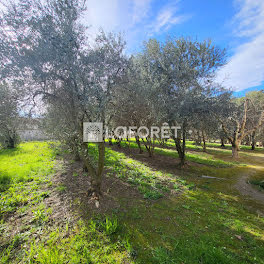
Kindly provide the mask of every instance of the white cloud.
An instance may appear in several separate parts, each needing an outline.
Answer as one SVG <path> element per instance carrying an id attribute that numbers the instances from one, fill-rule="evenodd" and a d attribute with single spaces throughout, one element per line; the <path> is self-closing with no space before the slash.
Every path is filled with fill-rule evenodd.
<path id="1" fill-rule="evenodd" d="M 141 22 L 147 15 L 151 5 L 151 0 L 96 0 L 87 0 L 87 10 L 84 19 L 86 25 L 91 25 L 92 30 L 97 30 L 101 27 L 106 31 L 126 31 L 132 27 L 136 24 Z"/>
<path id="2" fill-rule="evenodd" d="M 143 19 L 148 16 L 148 12 L 150 11 L 151 5 L 151 1 L 153 0 L 132 0 L 133 4 L 133 8 L 132 23 L 135 24 L 141 22 L 142 20 Z"/>
<path id="3" fill-rule="evenodd" d="M 237 47 L 233 55 L 227 65 L 220 70 L 216 80 L 223 82 L 224 86 L 232 87 L 233 90 L 238 91 L 261 85 L 264 80 L 264 0 L 236 0 L 235 3 L 240 9 L 233 19 L 234 31 L 237 37 L 246 38 L 246 42 Z"/>
<path id="4" fill-rule="evenodd" d="M 106 31 L 114 30 L 118 24 L 118 17 L 119 19 L 118 12 L 118 0 L 88 0 L 87 3 L 87 10 L 85 15 L 83 18 L 84 23 L 88 26 L 91 26 L 92 31 L 97 31 L 100 27 L 104 28 Z"/>
<path id="5" fill-rule="evenodd" d="M 180 24 L 184 22 L 190 18 L 190 16 L 188 15 L 180 15 L 176 14 L 178 10 L 178 7 L 174 4 L 175 5 L 170 5 L 166 6 L 162 9 L 161 9 L 156 18 L 154 22 L 149 25 L 151 26 L 149 26 L 151 34 L 169 30 L 173 25 Z"/>
<path id="6" fill-rule="evenodd" d="M 237 23 L 238 27 L 235 32 L 240 36 L 246 36 L 248 37 L 253 36 L 260 33 L 263 33 L 264 25 L 264 1 L 262 0 L 236 0 L 235 3 L 239 8 L 240 6 L 240 11 L 238 12 L 234 18 L 234 23 Z"/>
<path id="7" fill-rule="evenodd" d="M 165 32 L 174 25 L 179 24 L 186 20 L 188 17 L 178 14 L 178 6 L 179 0 L 168 0 L 169 4 L 161 7 L 160 10 L 155 10 L 155 5 L 158 0 L 87 0 L 87 10 L 83 18 L 83 22 L 88 26 L 91 26 L 88 34 L 93 38 L 100 27 L 104 29 L 107 32 L 111 31 L 124 33 L 127 40 L 128 50 L 133 51 L 137 50 L 138 47 L 147 37 L 156 33 Z"/>

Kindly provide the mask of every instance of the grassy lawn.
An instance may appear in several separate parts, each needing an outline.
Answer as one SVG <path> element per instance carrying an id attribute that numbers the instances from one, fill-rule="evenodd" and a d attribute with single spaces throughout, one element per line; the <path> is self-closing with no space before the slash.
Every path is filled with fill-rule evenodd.
<path id="1" fill-rule="evenodd" d="M 216 158 L 210 159 L 214 156 L 207 153 L 201 153 L 203 156 L 191 161 L 203 164 L 205 166 L 198 166 L 192 165 L 187 171 L 176 178 L 179 187 L 188 186 L 182 195 L 161 200 L 155 203 L 139 205 L 121 218 L 124 224 L 129 227 L 132 243 L 136 249 L 139 263 L 263 263 L 264 251 L 264 219 L 256 211 L 264 209 L 263 205 L 244 199 L 233 186 L 238 177 L 249 170 L 246 163 L 221 160 Z M 107 150 L 108 155 L 113 158 L 118 156 L 122 163 L 131 163 L 131 157 L 125 157 L 123 153 Z M 175 151 L 166 149 L 156 148 L 155 154 L 177 157 Z M 222 178 L 223 181 L 198 178 L 197 175 L 208 175 Z M 254 164 L 254 153 L 252 158 L 248 158 L 248 163 Z M 131 143 L 129 147 L 136 148 L 135 144 Z M 199 153 L 187 157 L 198 157 Z M 164 173 L 165 177 L 172 178 Z M 149 174 L 153 170 L 149 168 Z M 231 154 L 225 152 L 226 156 Z"/>
<path id="2" fill-rule="evenodd" d="M 229 157 L 229 161 L 226 161 L 218 158 L 213 155 L 214 154 L 222 154 L 222 153 L 226 154 L 226 151 L 222 151 L 220 148 L 220 150 L 212 151 L 207 151 L 206 153 L 198 151 L 187 152 L 186 157 L 187 161 L 191 161 L 200 164 L 208 165 L 218 167 L 231 167 L 231 166 L 239 164 L 239 162 L 235 161 L 230 161 Z M 169 141 L 167 146 L 171 147 L 169 148 L 154 147 L 154 153 L 158 154 L 165 155 L 176 158 L 178 157 L 178 154 L 173 143 Z M 132 140 L 129 146 L 131 148 L 137 149 L 138 147 L 132 138 Z M 128 146 L 126 142 L 123 141 L 119 144 L 123 147 L 127 147 Z M 196 145 L 193 149 L 192 147 L 191 150 L 200 150 L 200 148 L 196 148 Z M 146 152 L 146 150 L 143 144 L 142 146 L 142 150 Z M 232 152 L 228 151 L 228 155 Z M 187 144 L 187 149 L 189 149 L 188 146 Z M 114 139 L 113 142 L 115 142 Z"/>
<path id="3" fill-rule="evenodd" d="M 246 199 L 233 187 L 240 175 L 255 170 L 259 180 L 263 171 L 260 161 L 264 153 L 258 150 L 259 156 L 249 153 L 236 162 L 228 160 L 229 151 L 201 153 L 199 151 L 188 153 L 188 160 L 193 163 L 184 171 L 175 170 L 174 173 L 155 168 L 148 163 L 106 147 L 106 170 L 105 177 L 115 183 L 116 179 L 121 180 L 139 192 L 139 197 L 122 198 L 122 190 L 120 189 L 121 198 L 112 197 L 119 206 L 104 213 L 86 211 L 87 218 L 78 213 L 79 208 L 75 205 L 75 213 L 71 212 L 69 205 L 77 202 L 67 195 L 68 190 L 66 186 L 56 180 L 56 175 L 67 173 L 67 167 L 63 161 L 63 153 L 59 152 L 56 145 L 43 142 L 22 143 L 16 150 L 1 150 L 0 155 L 1 197 L 1 239 L 1 263 L 165 263 L 201 263 L 205 264 L 234 263 L 264 263 L 264 231 L 263 205 L 255 201 Z M 156 159 L 160 156 L 167 158 L 177 158 L 177 153 L 173 150 L 165 148 L 156 148 Z M 125 208 L 123 199 L 135 199 L 130 208 Z M 89 152 L 96 156 L 96 145 L 89 145 Z M 72 181 L 77 180 L 82 172 L 72 172 Z M 201 178 L 202 174 L 224 179 L 222 180 Z M 132 141 L 131 148 L 136 147 Z"/>
<path id="4" fill-rule="evenodd" d="M 17 149 L 11 150 L 1 150 L 0 155 L 0 172 L 1 186 L 0 209 L 1 214 L 0 227 L 0 263 L 77 263 L 124 263 L 129 257 L 126 248 L 130 247 L 128 241 L 113 237 L 119 227 L 116 221 L 109 218 L 105 219 L 103 216 L 101 219 L 87 221 L 70 219 L 61 219 L 61 215 L 55 216 L 65 205 L 55 198 L 61 190 L 60 186 L 53 182 L 53 178 L 55 171 L 63 169 L 61 163 L 56 159 L 56 145 L 44 142 L 34 142 L 30 143 L 23 143 Z"/>

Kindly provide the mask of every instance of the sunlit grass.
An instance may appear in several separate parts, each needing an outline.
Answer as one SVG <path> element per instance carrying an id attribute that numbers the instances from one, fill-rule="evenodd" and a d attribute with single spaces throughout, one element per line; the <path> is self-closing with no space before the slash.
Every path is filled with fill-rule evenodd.
<path id="1" fill-rule="evenodd" d="M 239 164 L 239 162 L 235 161 L 227 161 L 220 159 L 215 158 L 212 154 L 200 152 L 196 153 L 188 153 L 187 151 L 186 156 L 187 161 L 191 161 L 196 163 L 201 164 L 218 167 L 230 167 Z M 154 151 L 154 155 L 155 153 L 161 155 L 169 156 L 174 158 L 178 158 L 179 157 L 177 151 L 174 149 L 163 148 L 159 147 L 155 147 Z M 130 142 L 130 147 L 135 149 L 139 147 L 137 145 L 134 141 Z M 127 143 L 123 142 L 121 142 L 121 146 L 123 147 L 127 147 Z M 146 152 L 144 145 L 142 145 L 142 149 Z"/>
<path id="2" fill-rule="evenodd" d="M 131 249 L 129 242 L 122 234 L 121 226 L 115 219 L 107 218 L 103 216 L 95 221 L 91 220 L 87 221 L 81 221 L 73 224 L 71 216 L 67 219 L 52 219 L 57 212 L 53 210 L 54 203 L 45 203 L 47 198 L 58 193 L 65 193 L 66 189 L 64 185 L 60 184 L 53 186 L 52 179 L 52 175 L 55 171 L 54 166 L 60 168 L 58 161 L 54 160 L 59 152 L 56 148 L 56 143 L 51 145 L 46 142 L 31 142 L 21 144 L 18 148 L 11 150 L 2 150 L 0 153 L 0 167 L 1 175 L 8 175 L 2 178 L 0 201 L 0 263 L 6 264 L 13 263 L 56 263 L 60 264 L 73 263 L 134 263 L 130 258 L 129 253 Z M 11 218 L 22 220 L 14 223 Z"/>
<path id="3" fill-rule="evenodd" d="M 105 165 L 112 170 L 110 172 L 114 174 L 118 177 L 128 182 L 133 185 L 137 186 L 138 190 L 144 195 L 144 198 L 155 199 L 162 197 L 164 192 L 168 192 L 171 187 L 176 183 L 180 184 L 178 189 L 183 188 L 183 182 L 179 182 L 177 178 L 173 175 L 168 173 L 161 172 L 153 169 L 134 159 L 128 157 L 124 154 L 113 150 L 109 148 L 106 148 Z M 96 159 L 97 155 L 97 147 L 93 144 L 89 144 L 89 153 L 92 154 Z"/>
<path id="4" fill-rule="evenodd" d="M 1 189 L 3 189 L 11 182 L 18 182 L 29 181 L 36 177 L 49 174 L 52 172 L 54 164 L 54 155 L 52 150 L 47 142 L 32 142 L 28 143 L 23 143 L 15 149 L 10 149 L 0 150 L 0 179 Z"/>
<path id="5" fill-rule="evenodd" d="M 2 220 L 0 224 L 1 235 L 4 239 L 1 243 L 0 263 L 142 263 L 190 263 L 216 264 L 227 263 L 245 263 L 264 264 L 264 254 L 264 219 L 255 212 L 261 209 L 256 203 L 244 200 L 234 188 L 233 185 L 240 175 L 257 170 L 256 179 L 262 179 L 263 168 L 258 162 L 246 167 L 228 160 L 227 154 L 195 152 L 188 153 L 188 159 L 191 163 L 186 170 L 176 176 L 161 170 L 156 170 L 136 160 L 110 148 L 106 148 L 106 156 L 105 163 L 107 171 L 107 177 L 116 177 L 127 182 L 139 190 L 146 199 L 133 200 L 134 204 L 131 208 L 120 208 L 114 217 L 100 215 L 99 219 L 85 220 L 73 224 L 67 219 L 57 227 L 51 218 L 54 212 L 52 206 L 45 203 L 45 199 L 56 193 L 66 194 L 67 190 L 64 184 L 52 185 L 51 176 L 54 172 L 55 154 L 49 147 L 47 143 L 24 143 L 17 149 L 12 151 L 8 150 L 0 152 L 1 170 L 8 176 L 9 182 L 2 185 L 1 201 L 0 205 Z M 14 235 L 8 227 L 5 217 L 15 214 L 23 219 L 23 215 L 28 213 L 32 215 L 30 224 L 25 226 L 17 226 L 19 232 Z M 157 147 L 155 155 L 165 155 L 177 158 L 176 150 Z M 208 175 L 223 179 L 201 180 L 200 175 Z M 96 156 L 97 152 L 95 145 L 89 145 L 89 153 Z M 256 160 L 255 156 L 248 156 L 249 162 Z M 156 199 L 166 194 L 171 194 L 162 199 Z M 168 193 L 171 188 L 177 192 Z M 197 166 L 200 160 L 203 166 Z M 25 164 L 24 168 L 18 164 Z"/>
<path id="6" fill-rule="evenodd" d="M 264 263 L 263 239 L 264 235 L 264 219 L 251 209 L 257 204 L 243 199 L 234 187 L 236 180 L 242 175 L 256 169 L 263 174 L 263 167 L 258 165 L 245 166 L 256 161 L 256 157 L 249 152 L 237 162 L 231 160 L 231 150 L 209 149 L 207 154 L 199 150 L 188 152 L 187 160 L 194 162 L 181 175 L 187 184 L 194 182 L 196 187 L 182 195 L 165 201 L 160 201 L 150 207 L 139 206 L 125 217 L 124 221 L 131 231 L 133 244 L 139 249 L 138 254 L 142 264 L 151 260 L 151 263 L 220 263 Z M 155 154 L 171 156 L 177 158 L 176 150 L 157 147 Z M 204 179 L 198 176 L 207 175 L 216 177 L 218 179 Z M 131 142 L 129 147 L 136 148 L 135 142 Z M 204 166 L 196 166 L 197 162 Z"/>

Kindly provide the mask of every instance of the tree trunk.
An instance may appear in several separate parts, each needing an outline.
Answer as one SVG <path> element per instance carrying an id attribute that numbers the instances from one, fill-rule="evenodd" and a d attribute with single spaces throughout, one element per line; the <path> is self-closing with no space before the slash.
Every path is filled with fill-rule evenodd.
<path id="1" fill-rule="evenodd" d="M 126 140 L 126 144 L 128 147 L 129 149 L 130 147 L 130 140 L 128 136 L 127 136 Z"/>
<path id="2" fill-rule="evenodd" d="M 163 139 L 162 138 L 159 142 L 160 146 L 163 147 L 165 146 L 165 140 Z"/>
<path id="3" fill-rule="evenodd" d="M 248 136 L 246 136 L 245 141 L 245 145 L 250 146 L 250 137 Z"/>
<path id="4" fill-rule="evenodd" d="M 12 149 L 15 148 L 15 144 L 14 139 L 10 137 L 8 143 L 8 148 Z"/>
<path id="5" fill-rule="evenodd" d="M 236 158 L 234 159 L 238 158 L 239 154 L 238 156 L 239 147 L 239 143 L 236 141 L 234 142 L 232 142 L 232 158 Z"/>
<path id="6" fill-rule="evenodd" d="M 122 139 L 118 138 L 117 139 L 117 145 L 120 149 L 121 147 L 121 143 Z"/>
<path id="7" fill-rule="evenodd" d="M 141 149 L 141 145 L 138 134 L 135 138 L 136 138 L 136 142 L 138 146 L 139 150 L 139 154 L 142 154 L 143 152 L 142 147 Z"/>
<path id="8" fill-rule="evenodd" d="M 185 164 L 186 164 L 185 157 L 186 140 L 186 121 L 183 122 L 182 131 L 182 145 L 181 142 L 181 138 L 174 138 L 175 143 L 176 147 L 176 149 L 178 153 L 180 160 L 180 165 L 179 163 L 180 168 L 184 168 Z"/>
<path id="9" fill-rule="evenodd" d="M 80 157 L 79 152 L 76 151 L 74 154 L 74 160 L 76 161 L 80 161 L 81 160 Z"/>
<path id="10" fill-rule="evenodd" d="M 74 160 L 76 161 L 80 161 L 81 160 L 80 155 L 77 144 L 73 144 L 72 150 L 74 155 Z"/>
<path id="11" fill-rule="evenodd" d="M 8 129 L 8 133 L 7 137 L 8 137 L 6 141 L 6 147 L 11 149 L 15 148 L 15 133 L 9 130 Z"/>
<path id="12" fill-rule="evenodd" d="M 98 161 L 98 167 L 96 172 L 96 176 L 95 179 L 92 180 L 91 185 L 93 189 L 94 189 L 96 194 L 101 194 L 101 188 L 103 172 L 104 167 L 105 153 L 105 147 L 104 142 L 99 142 L 98 145 L 99 158 Z"/>
<path id="13" fill-rule="evenodd" d="M 148 153 L 149 157 L 153 157 L 154 151 L 154 144 L 152 144 L 152 140 L 150 139 L 146 139 L 146 143 L 143 138 L 142 140 Z"/>
<path id="14" fill-rule="evenodd" d="M 225 148 L 225 141 L 223 137 L 221 139 L 221 148 Z"/>
<path id="15" fill-rule="evenodd" d="M 203 152 L 206 152 L 206 145 L 205 134 L 203 130 L 202 132 L 203 146 Z"/>
<path id="16" fill-rule="evenodd" d="M 201 139 L 200 132 L 198 129 L 197 134 L 196 145 L 201 145 Z"/>
<path id="17" fill-rule="evenodd" d="M 91 187 L 88 191 L 88 195 L 92 195 L 94 198 L 99 199 L 99 195 L 101 195 L 101 187 L 103 171 L 104 166 L 105 152 L 105 147 L 104 142 L 99 142 L 98 145 L 99 159 L 98 157 L 97 171 L 93 166 L 89 156 L 88 157 L 87 145 L 86 143 L 82 143 L 82 157 L 84 164 L 88 171 L 89 175 L 91 178 Z"/>
<path id="18" fill-rule="evenodd" d="M 255 150 L 255 143 L 256 145 L 255 138 L 255 130 L 252 134 L 251 141 L 252 142 L 251 145 L 251 149 L 254 150 Z"/>

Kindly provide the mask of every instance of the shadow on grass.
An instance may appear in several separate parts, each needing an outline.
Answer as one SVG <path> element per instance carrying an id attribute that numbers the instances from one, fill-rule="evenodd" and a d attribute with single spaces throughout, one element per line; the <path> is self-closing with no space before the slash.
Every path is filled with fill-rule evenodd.
<path id="1" fill-rule="evenodd" d="M 262 249 L 264 245 L 263 239 L 263 220 L 254 212 L 249 212 L 245 205 L 244 201 L 232 193 L 228 195 L 219 193 L 219 191 L 208 192 L 200 189 L 195 189 L 191 191 L 187 191 L 182 195 L 166 197 L 155 201 L 144 199 L 140 193 L 133 188 L 133 183 L 124 182 L 125 178 L 130 175 L 143 176 L 138 174 L 138 162 L 143 163 L 141 168 L 147 178 L 151 175 L 144 171 L 145 167 L 143 160 L 152 160 L 145 156 L 135 154 L 137 149 L 133 149 L 134 153 L 132 157 L 125 154 L 107 150 L 106 164 L 107 168 L 103 185 L 102 207 L 96 210 L 89 205 L 89 198 L 84 194 L 89 186 L 89 176 L 82 172 L 80 164 L 75 163 L 73 170 L 67 172 L 62 179 L 66 187 L 67 199 L 82 212 L 83 219 L 87 219 L 92 216 L 96 216 L 100 218 L 105 214 L 110 217 L 113 213 L 118 219 L 119 227 L 114 233 L 109 235 L 110 251 L 118 243 L 123 243 L 122 245 L 131 256 L 129 263 L 202 263 L 206 264 L 237 263 L 263 263 L 264 253 Z M 168 173 L 163 167 L 157 168 L 162 164 L 156 162 L 155 167 L 150 167 L 149 172 L 156 171 L 164 176 Z M 131 166 L 123 167 L 122 160 L 126 160 Z M 166 155 L 170 158 L 175 158 L 174 156 Z M 226 166 L 225 170 L 231 169 Z M 89 229 L 92 227 L 87 224 Z"/>

